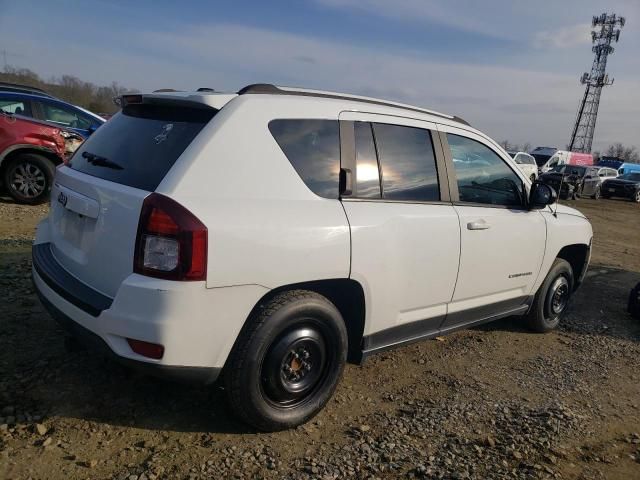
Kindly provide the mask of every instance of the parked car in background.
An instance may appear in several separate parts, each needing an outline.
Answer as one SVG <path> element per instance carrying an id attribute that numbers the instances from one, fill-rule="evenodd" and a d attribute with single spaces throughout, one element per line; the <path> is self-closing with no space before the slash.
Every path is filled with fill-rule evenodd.
<path id="1" fill-rule="evenodd" d="M 530 152 L 529 152 L 535 159 L 539 169 L 546 163 L 557 150 L 557 147 L 537 147 Z"/>
<path id="2" fill-rule="evenodd" d="M 562 164 L 560 165 L 555 165 L 553 169 L 540 175 L 539 180 L 553 188 L 561 198 L 571 198 L 575 199 L 581 196 L 590 196 L 596 199 L 600 198 L 602 180 L 599 175 L 599 169 L 595 167 Z"/>
<path id="3" fill-rule="evenodd" d="M 39 88 L 25 85 L 11 83 L 5 82 L 0 82 L 0 91 L 15 93 L 22 93 L 33 94 L 46 97 L 55 98 L 47 92 Z"/>
<path id="4" fill-rule="evenodd" d="M 636 172 L 634 171 L 618 176 L 620 177 L 605 180 L 602 184 L 602 198 L 619 197 L 626 198 L 640 204 L 640 171 Z"/>
<path id="5" fill-rule="evenodd" d="M 593 156 L 589 154 L 572 152 L 557 150 L 540 169 L 541 173 L 547 172 L 560 165 L 573 165 L 590 166 L 594 164 Z"/>
<path id="6" fill-rule="evenodd" d="M 66 130 L 73 130 L 85 139 L 105 122 L 103 118 L 87 110 L 70 104 L 58 99 L 38 93 L 27 93 L 3 90 L 0 84 L 0 109 L 6 112 L 52 123 Z"/>
<path id="7" fill-rule="evenodd" d="M 508 151 L 509 155 L 513 158 L 518 167 L 532 182 L 535 181 L 538 176 L 538 167 L 534 157 L 526 152 Z"/>
<path id="8" fill-rule="evenodd" d="M 617 171 L 622 165 L 625 162 L 617 157 L 607 156 L 601 156 L 596 164 L 598 166 L 613 168 Z"/>
<path id="9" fill-rule="evenodd" d="M 36 204 L 48 200 L 56 165 L 62 163 L 69 154 L 70 145 L 77 137 L 76 132 L 67 131 L 49 123 L 6 112 L 0 107 L 0 180 L 9 195 L 19 203 Z"/>
<path id="10" fill-rule="evenodd" d="M 625 162 L 619 167 L 618 172 L 619 175 L 622 175 L 633 172 L 640 172 L 640 164 L 636 163 L 629 163 Z"/>
<path id="11" fill-rule="evenodd" d="M 602 181 L 607 180 L 605 179 L 615 178 L 619 176 L 617 169 L 612 168 L 608 167 L 602 167 L 599 165 L 597 165 L 598 169 L 598 174 Z"/>
<path id="12" fill-rule="evenodd" d="M 510 316 L 524 316 L 533 330 L 544 333 L 557 327 L 574 291 L 582 282 L 589 264 L 592 226 L 580 212 L 563 205 L 547 208 L 557 200 L 552 188 L 540 183 L 531 184 L 499 144 L 458 117 L 378 99 L 261 84 L 248 86 L 236 93 L 182 92 L 123 95 L 122 110 L 86 141 L 67 164 L 57 169 L 49 216 L 38 225 L 32 252 L 34 287 L 51 315 L 77 336 L 128 364 L 194 381 L 212 382 L 224 371 L 225 390 L 234 413 L 257 429 L 271 431 L 295 427 L 316 415 L 334 394 L 346 361 L 357 362 L 386 349 Z"/>

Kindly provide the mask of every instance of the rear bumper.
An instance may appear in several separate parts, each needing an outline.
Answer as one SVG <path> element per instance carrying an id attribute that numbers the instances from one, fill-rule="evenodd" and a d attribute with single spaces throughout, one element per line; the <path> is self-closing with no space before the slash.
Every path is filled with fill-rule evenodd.
<path id="1" fill-rule="evenodd" d="M 42 304 L 54 320 L 92 352 L 107 356 L 126 366 L 150 375 L 186 383 L 194 383 L 207 384 L 215 382 L 222 368 L 208 367 L 193 367 L 164 365 L 134 360 L 117 355 L 100 336 L 76 322 L 54 306 L 36 287 L 36 291 Z"/>
<path id="2" fill-rule="evenodd" d="M 94 349 L 115 356 L 119 361 L 154 374 L 190 381 L 209 383 L 214 381 L 220 372 L 243 324 L 256 304 L 268 290 L 264 286 L 250 285 L 208 289 L 203 282 L 177 282 L 150 278 L 132 273 L 123 280 L 114 298 L 107 297 L 69 274 L 57 261 L 48 243 L 38 243 L 33 247 L 33 284 L 45 307 L 58 322 Z M 159 344 L 164 347 L 164 356 L 158 360 L 139 355 L 130 348 L 127 338 Z"/>

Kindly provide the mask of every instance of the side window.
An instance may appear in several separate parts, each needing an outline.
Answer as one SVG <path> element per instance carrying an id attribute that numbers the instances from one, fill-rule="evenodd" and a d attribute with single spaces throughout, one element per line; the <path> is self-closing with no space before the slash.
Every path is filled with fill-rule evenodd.
<path id="1" fill-rule="evenodd" d="M 339 187 L 340 153 L 339 140 L 339 125 L 337 120 L 282 119 L 284 120 L 272 120 L 267 127 L 291 164 L 310 190 L 322 197 L 338 199 Z"/>
<path id="2" fill-rule="evenodd" d="M 354 122 L 356 171 L 357 172 L 356 185 L 356 196 L 362 198 L 381 198 L 380 181 L 378 164 L 371 123 L 366 122 Z"/>
<path id="3" fill-rule="evenodd" d="M 382 175 L 382 191 L 384 199 L 389 199 L 409 201 L 440 201 L 440 195 L 434 151 L 430 132 L 424 129 L 394 125 L 374 123 L 373 127 Z"/>
<path id="4" fill-rule="evenodd" d="M 32 117 L 30 105 L 28 101 L 24 101 L 16 98 L 0 96 L 0 110 L 6 113 L 27 116 Z"/>
<path id="5" fill-rule="evenodd" d="M 68 127 L 83 129 L 87 129 L 92 125 L 86 118 L 71 110 L 57 105 L 42 102 L 40 103 L 44 116 L 44 120 Z"/>
<path id="6" fill-rule="evenodd" d="M 524 188 L 522 181 L 496 153 L 484 144 L 468 138 L 452 134 L 447 134 L 448 141 L 453 161 L 459 191 L 460 201 L 494 205 L 513 206 L 523 206 Z"/>

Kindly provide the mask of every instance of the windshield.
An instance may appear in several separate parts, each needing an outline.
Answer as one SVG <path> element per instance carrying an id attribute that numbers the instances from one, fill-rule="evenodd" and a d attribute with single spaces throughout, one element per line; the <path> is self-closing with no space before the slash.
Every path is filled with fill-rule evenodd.
<path id="1" fill-rule="evenodd" d="M 628 173 L 620 176 L 619 179 L 634 181 L 640 181 L 640 173 L 636 172 L 632 173 Z"/>
<path id="2" fill-rule="evenodd" d="M 554 166 L 551 172 L 559 173 L 563 173 L 567 175 L 572 175 L 583 176 L 586 169 L 583 167 L 566 165 L 562 165 L 558 165 Z"/>

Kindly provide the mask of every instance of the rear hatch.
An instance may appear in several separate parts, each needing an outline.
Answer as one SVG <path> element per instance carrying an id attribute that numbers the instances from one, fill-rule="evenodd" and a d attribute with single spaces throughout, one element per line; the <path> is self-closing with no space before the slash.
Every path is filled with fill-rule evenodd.
<path id="1" fill-rule="evenodd" d="M 52 191 L 50 219 L 52 252 L 57 261 L 69 272 L 84 283 L 110 297 L 114 297 L 121 283 L 133 270 L 134 248 L 141 208 L 145 197 L 155 190 L 176 161 L 218 110 L 205 104 L 163 103 L 151 98 L 152 103 L 128 104 L 108 122 L 102 126 L 75 152 L 68 165 L 58 169 Z M 144 97 L 136 96 L 136 101 L 141 102 Z"/>

